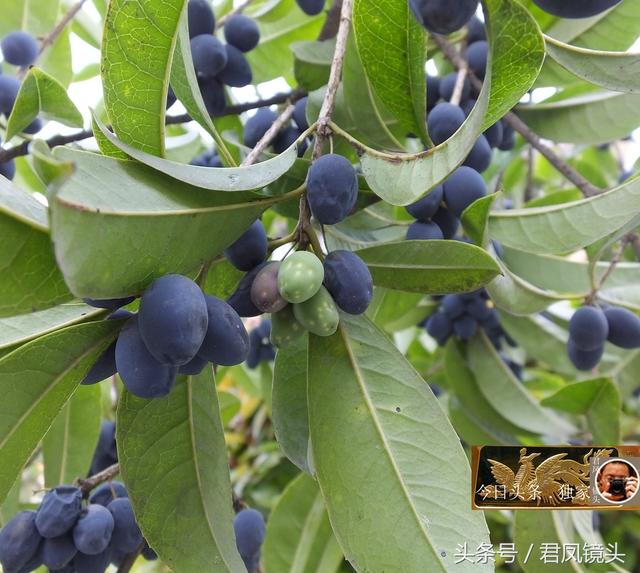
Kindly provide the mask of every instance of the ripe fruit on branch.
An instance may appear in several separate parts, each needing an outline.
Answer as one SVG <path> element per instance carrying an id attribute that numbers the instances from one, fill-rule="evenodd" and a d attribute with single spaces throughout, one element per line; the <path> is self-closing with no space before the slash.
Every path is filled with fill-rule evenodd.
<path id="1" fill-rule="evenodd" d="M 307 180 L 307 198 L 313 215 L 320 224 L 335 224 L 346 218 L 352 210 L 356 203 L 358 191 L 358 183 L 356 171 L 347 159 L 337 154 L 327 154 L 314 161 L 309 170 Z"/>

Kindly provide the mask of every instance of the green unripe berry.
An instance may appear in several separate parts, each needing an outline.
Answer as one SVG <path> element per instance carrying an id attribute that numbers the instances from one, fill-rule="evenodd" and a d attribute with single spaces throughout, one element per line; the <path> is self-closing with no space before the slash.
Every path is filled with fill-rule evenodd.
<path id="1" fill-rule="evenodd" d="M 295 340 L 301 336 L 305 331 L 304 327 L 296 320 L 292 305 L 288 305 L 278 312 L 271 315 L 271 330 L 270 339 L 273 345 L 277 347 L 287 347 Z"/>
<path id="2" fill-rule="evenodd" d="M 282 297 L 289 302 L 294 303 L 300 303 L 308 300 L 316 294 L 322 284 L 324 277 L 324 269 L 322 263 L 315 254 L 304 251 L 298 251 L 288 257 L 283 261 L 278 274 L 278 289 Z"/>
<path id="3" fill-rule="evenodd" d="M 319 336 L 330 336 L 336 332 L 340 319 L 338 309 L 330 294 L 325 287 L 321 287 L 317 293 L 310 299 L 304 302 L 297 304 L 293 307 L 295 318 L 310 332 Z"/>

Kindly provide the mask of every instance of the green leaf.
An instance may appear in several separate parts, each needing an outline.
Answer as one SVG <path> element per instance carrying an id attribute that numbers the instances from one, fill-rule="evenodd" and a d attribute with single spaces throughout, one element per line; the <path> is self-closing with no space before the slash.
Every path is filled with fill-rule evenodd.
<path id="1" fill-rule="evenodd" d="M 581 48 L 564 43 L 545 35 L 546 53 L 555 61 L 578 78 L 613 91 L 636 93 L 640 92 L 640 53 L 608 52 Z"/>
<path id="2" fill-rule="evenodd" d="M 172 58 L 178 32 L 178 22 L 186 4 L 186 0 L 164 0 L 159 3 L 155 0 L 111 0 L 107 12 L 102 45 L 102 76 L 105 105 L 115 132 L 121 140 L 146 152 L 160 156 L 164 155 L 165 108 Z"/>
<path id="3" fill-rule="evenodd" d="M 91 307 L 83 303 L 73 302 L 56 306 L 40 311 L 12 316 L 0 319 L 0 349 L 8 348 L 22 344 L 38 337 L 74 324 L 96 318 L 105 313 L 104 310 Z"/>
<path id="4" fill-rule="evenodd" d="M 487 2 L 489 21 L 489 36 L 491 48 L 486 78 L 481 92 L 474 108 L 463 125 L 451 138 L 434 148 L 421 153 L 390 158 L 366 151 L 361 158 L 363 172 L 373 191 L 386 201 L 396 205 L 406 205 L 412 203 L 445 179 L 466 158 L 478 136 L 489 126 L 502 117 L 530 88 L 540 68 L 544 55 L 544 44 L 536 23 L 522 6 L 513 0 L 491 0 Z M 501 32 L 492 35 L 491 29 Z"/>
<path id="5" fill-rule="evenodd" d="M 72 299 L 56 263 L 48 233 L 47 209 L 30 194 L 16 187 L 4 177 L 0 177 L 0 245 L 0 317 L 10 316 L 44 309 Z"/>
<path id="6" fill-rule="evenodd" d="M 373 299 L 367 311 L 367 316 L 380 328 L 388 332 L 394 332 L 415 326 L 424 320 L 438 306 L 431 300 L 426 298 L 420 293 L 410 293 L 375 287 Z"/>
<path id="7" fill-rule="evenodd" d="M 606 143 L 623 138 L 640 125 L 640 96 L 636 94 L 599 91 L 592 92 L 551 103 L 542 103 L 518 106 L 515 112 L 538 136 L 558 142 L 591 145 Z"/>
<path id="8" fill-rule="evenodd" d="M 279 499 L 269 518 L 262 554 L 263 565 L 265 573 L 334 573 L 338 571 L 343 560 L 342 551 L 333 534 L 322 496 L 317 485 L 311 477 L 301 474 L 288 485 Z"/>
<path id="9" fill-rule="evenodd" d="M 263 10 L 261 6 L 254 7 L 250 6 L 245 13 L 257 21 L 260 31 L 260 44 L 247 55 L 253 74 L 253 83 L 256 84 L 269 81 L 282 76 L 293 81 L 293 58 L 290 47 L 292 43 L 317 39 L 325 19 L 324 13 L 311 17 L 303 13 L 296 4 L 295 0 L 279 0 L 271 10 Z"/>
<path id="10" fill-rule="evenodd" d="M 305 334 L 287 347 L 280 348 L 277 353 L 274 367 L 272 397 L 272 419 L 277 440 L 280 447 L 289 460 L 302 470 L 308 473 L 313 473 L 309 458 L 309 427 L 307 403 L 307 386 L 308 338 Z"/>
<path id="11" fill-rule="evenodd" d="M 81 380 L 100 354 L 112 341 L 121 325 L 116 321 L 101 321 L 66 328 L 32 341 L 3 357 L 0 361 L 0 388 L 3 398 L 0 408 L 0 502 L 4 499 L 24 466 L 65 404 L 73 394 Z"/>
<path id="12" fill-rule="evenodd" d="M 237 415 L 241 408 L 241 402 L 239 398 L 229 392 L 219 391 L 218 396 L 220 410 L 221 416 L 221 420 L 223 427 L 226 427 L 236 415 Z"/>
<path id="13" fill-rule="evenodd" d="M 471 240 L 477 245 L 481 247 L 485 247 L 489 239 L 488 234 L 488 220 L 493 202 L 497 197 L 497 193 L 492 194 L 477 200 L 467 207 L 462 214 L 461 220 L 464 230 Z"/>
<path id="14" fill-rule="evenodd" d="M 290 48 L 293 53 L 295 58 L 294 65 L 294 74 L 298 84 L 301 88 L 310 91 L 317 90 L 328 83 L 332 58 L 335 50 L 335 40 L 328 40 L 326 41 L 314 41 L 296 42 L 291 44 Z"/>
<path id="15" fill-rule="evenodd" d="M 442 294 L 475 290 L 491 281 L 500 271 L 492 257 L 485 251 L 475 246 L 456 241 L 428 241 L 419 240 L 395 242 L 371 247 L 356 251 L 369 267 L 375 285 L 402 291 L 430 294 Z"/>
<path id="16" fill-rule="evenodd" d="M 117 419 L 117 438 L 120 466 L 139 524 L 145 537 L 163 561 L 176 573 L 191 573 L 199 571 L 242 573 L 246 572 L 236 548 L 234 532 L 230 481 L 226 450 L 212 370 L 210 366 L 196 377 L 180 376 L 173 390 L 167 397 L 149 400 L 140 399 L 125 391 L 121 399 Z"/>
<path id="17" fill-rule="evenodd" d="M 310 336 L 308 397 L 312 451 L 319 485 L 326 503 L 333 528 L 347 558 L 357 571 L 384 571 L 391 562 L 395 571 L 467 571 L 477 573 L 494 570 L 492 565 L 453 565 L 456 545 L 467 542 L 472 548 L 489 541 L 483 514 L 471 511 L 469 466 L 459 440 L 437 400 L 421 377 L 404 358 L 390 340 L 365 318 L 342 315 L 338 332 L 329 338 Z"/>
<path id="18" fill-rule="evenodd" d="M 519 380 L 514 376 L 509 367 L 501 358 L 485 334 L 481 333 L 473 338 L 468 344 L 468 356 L 470 368 L 476 376 L 480 390 L 487 400 L 511 423 L 525 430 L 535 433 L 565 437 L 575 430 L 572 425 L 555 415 L 552 411 L 543 409 L 538 403 L 527 391 Z"/>
<path id="19" fill-rule="evenodd" d="M 376 210 L 377 204 L 358 211 L 340 223 L 324 227 L 324 233 L 328 247 L 332 250 L 341 249 L 354 250 L 376 245 L 385 244 L 391 241 L 399 241 L 405 238 L 408 227 L 406 223 L 380 216 L 380 212 Z"/>
<path id="20" fill-rule="evenodd" d="M 126 154 L 157 171 L 164 173 L 177 180 L 200 188 L 219 191 L 246 191 L 258 189 L 274 182 L 291 168 L 297 157 L 297 145 L 293 144 L 281 154 L 271 159 L 253 165 L 241 167 L 221 168 L 199 167 L 167 160 L 145 152 L 125 143 L 112 134 L 95 115 L 94 120 L 108 141 Z"/>
<path id="21" fill-rule="evenodd" d="M 7 495 L 4 501 L 0 506 L 0 526 L 3 526 L 20 511 L 20 492 L 22 484 L 21 476 L 18 477 Z"/>
<path id="22" fill-rule="evenodd" d="M 84 478 L 89 470 L 100 432 L 101 420 L 97 413 L 101 411 L 101 388 L 98 384 L 89 386 L 80 386 L 60 412 L 43 440 L 42 447 L 45 469 L 45 486 L 51 488 L 61 484 L 70 484 L 77 478 Z"/>
<path id="23" fill-rule="evenodd" d="M 492 212 L 489 221 L 490 237 L 499 241 L 505 246 L 531 253 L 547 254 L 571 252 L 593 243 L 615 231 L 640 214 L 640 180 L 630 180 L 621 186 L 583 200 L 557 205 L 527 209 Z"/>
<path id="24" fill-rule="evenodd" d="M 56 121 L 72 127 L 83 127 L 83 116 L 68 95 L 65 87 L 52 77 L 37 67 L 31 67 L 23 81 L 12 111 L 8 119 L 6 137 L 7 141 L 25 128 L 40 114 L 47 119 Z"/>
<path id="25" fill-rule="evenodd" d="M 407 2 L 403 0 L 355 0 L 353 8 L 353 28 L 358 50 L 366 75 L 374 90 L 384 104 L 402 123 L 407 130 L 419 136 L 425 142 L 429 141 L 426 129 L 426 87 L 424 70 L 426 58 L 426 36 L 422 27 L 413 15 Z"/>
<path id="26" fill-rule="evenodd" d="M 250 200 L 256 196 L 237 193 L 216 193 L 183 184 L 177 186 L 174 181 L 142 165 L 58 147 L 55 155 L 76 163 L 76 172 L 51 200 L 51 222 L 56 252 L 68 285 L 78 297 L 112 298 L 140 292 L 154 279 L 168 273 L 183 273 L 197 270 L 198 266 L 214 258 L 241 235 L 265 209 L 274 203 L 274 199 Z M 123 237 L 135 237 L 135 241 L 123 241 Z"/>
<path id="27" fill-rule="evenodd" d="M 620 418 L 621 400 L 619 391 L 613 382 L 607 378 L 599 378 L 569 384 L 554 394 L 541 401 L 541 405 L 573 414 L 586 416 L 588 424 L 592 434 L 592 442 L 598 444 L 617 444 L 622 442 Z"/>

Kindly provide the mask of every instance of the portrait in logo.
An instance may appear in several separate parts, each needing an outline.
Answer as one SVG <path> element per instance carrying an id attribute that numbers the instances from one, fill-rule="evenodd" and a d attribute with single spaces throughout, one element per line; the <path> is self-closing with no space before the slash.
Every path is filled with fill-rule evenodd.
<path id="1" fill-rule="evenodd" d="M 612 458 L 601 465 L 598 470 L 596 477 L 596 489 L 600 497 L 608 503 L 617 504 L 626 503 L 636 496 L 638 489 L 638 471 L 634 465 L 629 461 L 621 458 Z"/>

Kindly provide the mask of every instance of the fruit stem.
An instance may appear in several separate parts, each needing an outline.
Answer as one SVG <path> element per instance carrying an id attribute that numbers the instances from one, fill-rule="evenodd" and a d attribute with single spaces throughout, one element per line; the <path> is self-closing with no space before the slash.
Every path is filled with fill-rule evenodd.
<path id="1" fill-rule="evenodd" d="M 76 480 L 78 486 L 82 491 L 84 497 L 88 497 L 88 494 L 96 487 L 105 482 L 110 481 L 120 473 L 120 467 L 118 463 L 116 463 L 100 472 L 87 478 L 82 479 L 80 478 Z"/>

